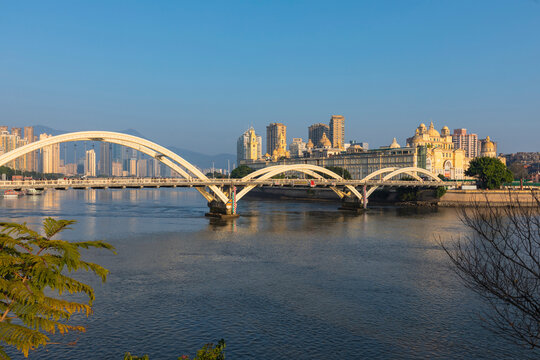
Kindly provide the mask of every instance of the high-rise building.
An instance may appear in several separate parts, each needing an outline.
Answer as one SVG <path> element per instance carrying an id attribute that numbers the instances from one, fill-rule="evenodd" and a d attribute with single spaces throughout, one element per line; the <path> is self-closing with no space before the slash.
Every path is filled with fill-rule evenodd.
<path id="1" fill-rule="evenodd" d="M 268 155 L 272 156 L 274 151 L 279 149 L 283 142 L 285 142 L 285 149 L 281 149 L 286 151 L 286 126 L 281 123 L 272 123 L 267 126 L 266 141 L 266 151 Z M 280 136 L 281 135 L 282 139 L 280 142 Z"/>
<path id="2" fill-rule="evenodd" d="M 2 130 L 2 132 L 0 132 L 0 154 L 3 154 L 13 150 L 17 147 L 18 143 L 18 137 L 9 133 L 7 130 Z M 8 163 L 5 165 L 11 168 L 15 168 L 15 161 L 12 161 Z"/>
<path id="3" fill-rule="evenodd" d="M 237 141 L 237 160 L 238 164 L 241 160 L 256 160 L 262 158 L 262 136 L 256 135 L 255 130 L 251 127 L 240 136 Z"/>
<path id="4" fill-rule="evenodd" d="M 26 169 L 28 171 L 36 171 L 37 169 L 36 152 L 35 151 L 25 155 Z M 28 127 L 24 127 L 24 138 L 26 141 L 26 143 L 30 143 L 34 142 L 34 130 L 32 126 L 26 126 Z"/>
<path id="5" fill-rule="evenodd" d="M 59 173 L 60 161 L 60 144 L 53 144 L 42 148 L 42 173 Z M 44 134 L 40 134 L 40 140 L 43 140 L 52 137 L 52 135 Z"/>
<path id="6" fill-rule="evenodd" d="M 478 138 L 477 134 L 467 134 L 467 130 L 463 128 L 458 129 L 454 129 L 452 136 L 452 140 L 455 149 L 461 149 L 465 150 L 465 156 L 470 158 L 474 158 L 478 156 L 479 152 L 479 147 Z"/>
<path id="7" fill-rule="evenodd" d="M 19 138 L 23 138 L 22 129 L 23 128 L 12 127 L 11 130 L 11 134 L 14 135 L 18 136 Z"/>
<path id="8" fill-rule="evenodd" d="M 86 176 L 96 176 L 96 154 L 93 148 L 92 150 L 87 150 L 85 155 L 84 172 Z"/>
<path id="9" fill-rule="evenodd" d="M 112 172 L 112 163 L 111 144 L 106 142 L 101 142 L 100 145 L 100 150 L 99 171 L 99 175 L 110 176 Z"/>
<path id="10" fill-rule="evenodd" d="M 158 160 L 157 159 L 153 159 L 152 163 L 153 167 L 153 172 L 152 176 L 155 177 L 161 177 L 161 167 L 162 163 Z"/>
<path id="11" fill-rule="evenodd" d="M 133 158 L 129 159 L 129 175 L 132 176 L 137 176 L 137 158 Z"/>
<path id="12" fill-rule="evenodd" d="M 112 161 L 120 161 L 123 159 L 122 152 L 123 154 L 122 147 L 123 149 L 122 145 L 116 144 L 110 144 L 111 148 L 111 153 Z"/>
<path id="13" fill-rule="evenodd" d="M 330 122 L 330 139 L 332 143 L 332 147 L 335 148 L 344 149 L 345 136 L 344 123 L 345 121 L 344 116 L 338 115 L 332 115 Z"/>
<path id="14" fill-rule="evenodd" d="M 328 137 L 330 136 L 330 129 L 329 125 L 321 123 L 317 123 L 310 126 L 309 125 L 308 132 L 308 140 L 310 139 L 311 140 L 313 144 L 319 144 L 324 134 Z"/>
<path id="15" fill-rule="evenodd" d="M 136 176 L 139 177 L 144 177 L 148 176 L 148 172 L 147 159 L 139 159 L 137 162 L 137 171 Z"/>
<path id="16" fill-rule="evenodd" d="M 305 151 L 306 151 L 306 143 L 302 141 L 304 140 L 301 138 L 293 138 L 292 142 L 289 146 L 290 155 L 293 157 L 301 157 L 303 156 Z"/>
<path id="17" fill-rule="evenodd" d="M 123 166 L 122 162 L 118 161 L 113 161 L 112 164 L 112 176 L 117 177 L 118 177 L 122 176 L 123 172 Z"/>
<path id="18" fill-rule="evenodd" d="M 8 132 L 8 126 L 0 126 L 0 133 L 7 132 Z"/>

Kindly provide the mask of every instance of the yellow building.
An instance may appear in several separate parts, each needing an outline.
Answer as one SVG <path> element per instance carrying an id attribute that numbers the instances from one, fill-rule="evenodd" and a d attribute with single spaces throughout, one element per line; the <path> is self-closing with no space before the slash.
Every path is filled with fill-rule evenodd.
<path id="1" fill-rule="evenodd" d="M 284 134 L 280 132 L 278 134 L 277 140 L 277 144 L 273 151 L 272 156 L 272 161 L 276 161 L 281 158 L 288 158 L 290 157 L 290 153 L 287 149 L 286 139 Z"/>
<path id="2" fill-rule="evenodd" d="M 240 136 L 237 142 L 237 160 L 239 164 L 243 160 L 251 160 L 253 161 L 262 158 L 262 140 L 261 136 L 257 135 L 252 127 Z"/>
<path id="3" fill-rule="evenodd" d="M 487 136 L 486 139 L 480 141 L 480 156 L 483 157 L 489 157 L 498 158 L 504 164 L 506 164 L 506 158 L 503 156 L 497 156 L 497 144 L 491 140 L 489 136 Z"/>
<path id="4" fill-rule="evenodd" d="M 465 156 L 465 150 L 461 149 L 454 149 L 454 144 L 448 127 L 444 126 L 439 133 L 434 127 L 432 121 L 428 129 L 423 123 L 417 128 L 413 137 L 407 139 L 407 145 L 413 147 L 426 146 L 427 150 L 426 159 L 426 169 L 438 175 L 443 175 L 448 178 L 455 179 L 463 179 L 465 171 L 468 167 L 470 159 Z"/>

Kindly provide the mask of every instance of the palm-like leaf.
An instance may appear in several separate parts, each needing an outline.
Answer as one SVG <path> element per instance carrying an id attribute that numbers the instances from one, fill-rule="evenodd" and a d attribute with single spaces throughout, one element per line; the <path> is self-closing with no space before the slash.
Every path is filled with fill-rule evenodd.
<path id="1" fill-rule="evenodd" d="M 99 241 L 72 242 L 51 239 L 76 221 L 70 220 L 56 220 L 49 217 L 43 221 L 44 236 L 29 228 L 26 224 L 8 223 L 0 223 L 0 342 L 18 348 L 26 357 L 33 350 L 40 346 L 45 346 L 49 340 L 46 333 L 66 333 L 70 331 L 85 331 L 83 327 L 70 325 L 66 323 L 74 313 L 83 313 L 88 317 L 92 312 L 91 305 L 94 299 L 94 291 L 92 287 L 69 276 L 65 273 L 80 270 L 91 271 L 105 281 L 108 271 L 99 265 L 82 260 L 79 250 L 93 248 L 106 249 L 114 252 L 114 248 L 105 242 Z M 87 295 L 87 303 L 76 302 L 49 296 L 51 291 L 59 296 L 66 292 L 71 294 L 80 293 Z M 9 358 L 0 345 L 0 360 Z M 18 319 L 17 323 L 13 323 L 11 319 Z"/>

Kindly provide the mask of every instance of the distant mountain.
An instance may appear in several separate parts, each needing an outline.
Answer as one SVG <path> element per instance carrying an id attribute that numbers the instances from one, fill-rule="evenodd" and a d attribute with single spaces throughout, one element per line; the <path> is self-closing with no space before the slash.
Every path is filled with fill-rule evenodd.
<path id="1" fill-rule="evenodd" d="M 236 162 L 236 155 L 223 153 L 215 155 L 209 155 L 182 148 L 171 146 L 164 146 L 179 155 L 191 163 L 203 169 L 217 168 L 226 169 L 230 166 L 231 171 Z M 94 148 L 99 158 L 99 145 L 95 142 L 88 142 L 83 146 L 76 146 L 75 143 L 67 143 L 65 147 L 61 147 L 62 158 L 67 155 L 68 162 L 73 162 L 75 152 L 78 159 L 83 158 L 86 149 Z M 34 134 L 38 136 L 43 133 L 51 134 L 53 136 L 67 133 L 67 131 L 54 129 L 43 125 L 34 125 Z M 118 132 L 147 139 L 149 139 L 137 130 L 129 128 Z"/>
<path id="2" fill-rule="evenodd" d="M 67 132 L 68 131 L 57 130 L 46 126 L 40 125 L 35 125 L 33 126 L 34 130 L 34 135 L 39 137 L 39 135 L 44 133 L 49 134 L 54 136 L 63 134 Z"/>
<path id="3" fill-rule="evenodd" d="M 213 167 L 217 169 L 219 168 L 226 169 L 230 166 L 230 170 L 232 171 L 236 162 L 236 155 L 223 153 L 222 154 L 210 155 L 204 154 L 190 150 L 176 147 L 174 146 L 169 146 L 168 149 L 174 152 L 182 157 L 186 160 L 195 165 L 203 169 L 209 169 Z"/>

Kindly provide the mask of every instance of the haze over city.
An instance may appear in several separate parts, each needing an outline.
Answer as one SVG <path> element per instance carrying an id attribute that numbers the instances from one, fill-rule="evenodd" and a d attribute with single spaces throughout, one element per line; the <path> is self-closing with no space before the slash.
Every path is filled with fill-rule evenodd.
<path id="1" fill-rule="evenodd" d="M 47 2 L 29 1 L 0 4 L 0 119 L 11 126 L 44 125 L 64 131 L 136 129 L 159 144 L 178 146 L 205 153 L 235 153 L 237 137 L 251 125 L 262 134 L 267 124 L 280 121 L 288 126 L 288 137 L 307 137 L 307 125 L 327 121 L 333 114 L 345 115 L 346 140 L 368 141 L 374 147 L 390 144 L 394 136 L 403 144 L 418 125 L 433 120 L 437 127 L 463 128 L 497 139 L 499 152 L 538 151 L 540 81 L 538 36 L 540 32 L 540 4 L 534 0 L 502 1 L 386 1 L 329 3 L 321 1 L 223 2 L 121 2 L 95 1 L 86 3 L 65 1 Z"/>

